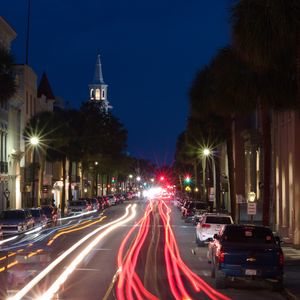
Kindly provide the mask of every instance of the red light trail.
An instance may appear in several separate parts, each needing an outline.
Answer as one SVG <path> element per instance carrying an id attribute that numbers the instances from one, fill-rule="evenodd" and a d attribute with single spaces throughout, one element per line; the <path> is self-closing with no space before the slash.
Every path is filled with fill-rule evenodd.
<path id="1" fill-rule="evenodd" d="M 174 298 L 178 300 L 199 299 L 201 293 L 214 300 L 229 300 L 230 298 L 215 290 L 201 278 L 189 269 L 185 263 L 181 259 L 177 243 L 172 229 L 170 225 L 170 214 L 171 210 L 163 200 L 156 202 L 150 201 L 146 208 L 144 215 L 135 226 L 132 227 L 121 244 L 118 255 L 118 268 L 119 276 L 116 290 L 117 300 L 158 300 L 159 298 L 146 289 L 137 273 L 137 266 L 140 253 L 148 234 L 151 221 L 151 215 L 155 213 L 153 210 L 154 203 L 157 203 L 159 215 L 163 225 L 164 233 L 164 258 L 166 267 L 165 271 L 167 275 L 167 280 L 169 284 L 169 288 Z M 137 228 L 139 229 L 126 254 L 124 255 L 125 246 Z M 197 298 L 193 298 L 188 291 L 193 292 L 193 294 L 197 293 Z"/>

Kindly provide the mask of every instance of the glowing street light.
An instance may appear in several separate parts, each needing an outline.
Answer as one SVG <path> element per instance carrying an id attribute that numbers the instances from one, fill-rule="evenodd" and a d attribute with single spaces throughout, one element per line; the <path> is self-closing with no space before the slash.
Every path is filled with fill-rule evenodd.
<path id="1" fill-rule="evenodd" d="M 131 174 L 129 174 L 129 178 L 132 179 L 133 177 L 133 175 Z"/>
<path id="2" fill-rule="evenodd" d="M 35 136 L 34 136 L 30 138 L 30 144 L 34 146 L 38 145 L 39 143 L 39 138 Z"/>
<path id="3" fill-rule="evenodd" d="M 138 182 L 141 181 L 141 177 L 139 175 L 136 179 Z"/>
<path id="4" fill-rule="evenodd" d="M 211 154 L 211 150 L 208 148 L 204 148 L 203 151 L 203 155 L 207 157 L 208 156 Z"/>
<path id="5" fill-rule="evenodd" d="M 32 192 L 31 190 L 32 199 L 33 203 L 31 203 L 35 206 L 38 206 L 39 204 L 40 203 L 36 203 L 35 198 L 35 157 L 36 147 L 38 146 L 39 142 L 39 138 L 36 136 L 32 136 L 29 141 L 32 146 L 33 150 L 32 151 Z"/>

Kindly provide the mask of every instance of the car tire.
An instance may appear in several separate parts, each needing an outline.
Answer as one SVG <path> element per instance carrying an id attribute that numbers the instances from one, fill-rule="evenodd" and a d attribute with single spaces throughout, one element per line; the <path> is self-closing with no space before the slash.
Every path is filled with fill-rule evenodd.
<path id="1" fill-rule="evenodd" d="M 279 278 L 278 281 L 277 281 L 273 283 L 272 284 L 272 291 L 277 292 L 281 292 L 283 289 L 283 278 Z"/>
<path id="2" fill-rule="evenodd" d="M 215 287 L 218 289 L 225 289 L 226 287 L 226 277 L 222 271 L 218 270 L 217 271 L 215 267 Z"/>

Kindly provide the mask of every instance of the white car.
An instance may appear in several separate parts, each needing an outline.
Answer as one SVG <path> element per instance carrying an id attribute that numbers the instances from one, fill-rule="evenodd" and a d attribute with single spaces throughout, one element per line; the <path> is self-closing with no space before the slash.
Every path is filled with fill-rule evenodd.
<path id="1" fill-rule="evenodd" d="M 218 233 L 223 226 L 224 225 L 229 224 L 233 224 L 233 221 L 230 215 L 225 214 L 213 213 L 208 213 L 204 214 L 200 222 L 197 224 L 196 229 L 196 242 L 198 246 L 202 246 L 206 243 L 213 239 L 214 234 Z"/>

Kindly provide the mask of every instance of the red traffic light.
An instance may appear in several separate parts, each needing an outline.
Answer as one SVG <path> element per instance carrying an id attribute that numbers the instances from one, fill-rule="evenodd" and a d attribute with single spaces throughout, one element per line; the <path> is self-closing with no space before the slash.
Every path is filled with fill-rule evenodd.
<path id="1" fill-rule="evenodd" d="M 159 180 L 160 178 L 160 181 L 164 181 L 165 179 L 165 177 L 164 176 L 160 176 Z"/>

